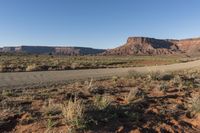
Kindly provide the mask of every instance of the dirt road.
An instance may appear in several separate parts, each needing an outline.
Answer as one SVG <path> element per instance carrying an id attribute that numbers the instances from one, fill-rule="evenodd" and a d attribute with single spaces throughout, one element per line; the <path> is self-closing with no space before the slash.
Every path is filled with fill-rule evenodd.
<path id="1" fill-rule="evenodd" d="M 97 69 L 81 70 L 77 70 L 57 71 L 52 71 L 32 72 L 28 72 L 8 73 L 0 73 L 0 88 L 9 88 L 7 89 L 14 88 L 27 87 L 38 86 L 47 84 L 51 84 L 55 83 L 64 82 L 75 80 L 82 80 L 92 78 L 102 78 L 114 76 L 123 76 L 128 75 L 131 71 L 145 73 L 159 71 L 163 72 L 168 71 L 175 71 L 179 70 L 190 69 L 198 67 L 200 67 L 200 60 L 196 60 L 198 61 L 194 61 L 185 63 L 180 63 L 168 65 L 155 66 L 143 67 L 123 68 L 102 69 Z"/>

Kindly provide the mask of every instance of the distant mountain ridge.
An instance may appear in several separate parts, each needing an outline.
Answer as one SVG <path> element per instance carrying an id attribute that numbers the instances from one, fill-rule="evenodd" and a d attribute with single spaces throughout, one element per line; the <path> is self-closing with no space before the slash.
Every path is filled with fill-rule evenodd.
<path id="1" fill-rule="evenodd" d="M 123 56 L 130 55 L 162 55 L 177 54 L 196 55 L 200 55 L 200 38 L 195 38 L 178 40 L 172 39 L 158 39 L 146 37 L 129 37 L 124 45 L 120 46 L 119 47 L 107 50 L 103 49 L 98 49 L 83 47 L 59 47 L 39 46 L 28 46 L 10 47 L 6 47 L 0 48 L 0 52 L 19 53 L 41 54 L 65 55 L 125 55 Z"/>
<path id="2" fill-rule="evenodd" d="M 0 49 L 0 52 L 13 53 L 21 53 L 38 54 L 47 54 L 64 55 L 93 55 L 98 54 L 106 51 L 102 49 L 96 49 L 85 47 L 57 47 L 41 46 L 20 46 L 18 47 L 4 47 Z"/>

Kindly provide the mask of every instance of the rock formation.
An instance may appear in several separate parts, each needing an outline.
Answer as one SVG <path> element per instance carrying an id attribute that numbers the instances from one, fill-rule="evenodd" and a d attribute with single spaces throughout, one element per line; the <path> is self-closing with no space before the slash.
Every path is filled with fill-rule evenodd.
<path id="1" fill-rule="evenodd" d="M 126 43 L 126 44 L 116 48 L 108 50 L 102 54 L 105 55 L 158 55 L 175 54 L 179 54 L 183 53 L 188 54 L 200 54 L 199 48 L 200 50 L 200 38 L 192 39 L 179 40 L 165 39 L 159 39 L 143 37 L 129 37 Z"/>
<path id="2" fill-rule="evenodd" d="M 181 40 L 163 39 L 159 39 L 144 37 L 130 37 L 126 40 L 128 41 L 123 45 L 119 47 L 107 50 L 101 49 L 97 49 L 81 47 L 57 47 L 37 46 L 30 46 L 10 47 L 6 47 L 0 48 L 0 52 L 20 53 L 41 54 L 45 54 L 66 55 L 97 55 L 95 54 L 102 55 L 162 55 L 177 54 L 196 55 L 200 55 L 200 38 L 186 39 Z"/>
<path id="3" fill-rule="evenodd" d="M 105 51 L 106 50 L 101 49 L 97 49 L 81 47 L 55 47 L 39 46 L 22 46 L 18 47 L 4 47 L 0 49 L 0 52 L 18 53 L 22 53 L 35 54 L 46 54 L 63 55 L 93 55 L 101 53 Z"/>

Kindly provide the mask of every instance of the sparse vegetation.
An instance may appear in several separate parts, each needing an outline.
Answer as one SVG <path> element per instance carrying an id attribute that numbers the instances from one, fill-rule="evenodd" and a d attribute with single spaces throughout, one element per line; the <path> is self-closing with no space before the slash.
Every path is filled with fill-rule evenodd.
<path id="1" fill-rule="evenodd" d="M 94 97 L 94 105 L 97 109 L 102 110 L 107 108 L 111 102 L 111 98 L 110 100 L 108 96 L 102 96 L 98 95 Z"/>
<path id="2" fill-rule="evenodd" d="M 84 108 L 85 110 L 84 106 L 80 100 L 79 101 L 76 97 L 73 99 L 71 99 L 64 104 L 63 103 L 62 109 L 62 113 L 64 117 L 64 122 L 72 129 L 76 128 L 80 128 L 83 127 L 84 123 Z"/>
<path id="3" fill-rule="evenodd" d="M 49 118 L 47 121 L 47 126 L 46 124 L 47 130 L 49 130 L 54 127 L 55 127 L 57 123 L 54 121 L 52 121 L 54 120 Z"/>
<path id="4" fill-rule="evenodd" d="M 62 110 L 61 109 L 61 105 L 59 104 L 54 103 L 53 100 L 49 100 L 46 104 L 45 102 L 46 105 L 43 106 L 43 111 L 46 116 L 53 116 L 59 114 L 61 114 Z"/>
<path id="5" fill-rule="evenodd" d="M 28 65 L 26 69 L 26 71 L 35 71 L 39 70 L 39 67 L 35 64 L 31 65 Z"/>
<path id="6" fill-rule="evenodd" d="M 160 90 L 164 92 L 165 94 L 168 89 L 168 87 L 167 83 L 163 82 L 161 82 L 160 86 Z"/>
<path id="7" fill-rule="evenodd" d="M 60 84 L 32 89 L 26 88 L 22 89 L 0 90 L 0 117 L 0 132 L 8 131 L 23 132 L 95 132 L 129 132 L 133 131 L 144 132 L 148 131 L 159 132 L 162 130 L 169 130 L 173 132 L 179 132 L 183 131 L 188 132 L 193 130 L 196 131 L 194 128 L 193 122 L 199 122 L 198 118 L 193 115 L 198 116 L 200 109 L 200 99 L 198 95 L 200 92 L 196 84 L 199 84 L 200 76 L 200 71 L 196 70 L 178 72 L 170 73 L 161 73 L 142 75 L 136 75 L 125 77 L 113 77 L 109 79 L 105 79 L 97 80 L 93 79 L 86 81 L 78 81 L 64 84 Z M 189 125 L 192 125 L 190 127 L 182 125 L 182 123 Z M 15 122 L 18 124 L 9 123 L 9 121 Z M 174 123 L 172 127 L 169 122 L 169 121 Z M 176 129 L 172 128 L 176 125 Z M 196 127 L 200 126 L 198 123 Z M 27 126 L 28 128 L 23 128 Z"/>
<path id="8" fill-rule="evenodd" d="M 2 96 L 12 96 L 13 95 L 12 92 L 13 91 L 7 90 L 2 90 Z"/>
<path id="9" fill-rule="evenodd" d="M 80 69 L 84 69 L 93 68 L 91 69 L 100 68 L 106 68 L 125 67 L 146 66 L 166 64 L 172 64 L 177 62 L 181 62 L 181 58 L 179 57 L 171 56 L 167 57 L 157 56 L 152 58 L 152 56 L 67 56 L 37 55 L 10 54 L 6 54 L 1 56 L 0 57 L 0 72 L 10 72 L 31 71 L 38 71 L 59 70 Z"/>
<path id="10" fill-rule="evenodd" d="M 130 90 L 127 96 L 125 96 L 125 101 L 128 103 L 132 102 L 138 98 L 138 96 L 139 98 L 138 93 L 140 93 L 138 89 L 136 88 L 134 88 Z"/>
<path id="11" fill-rule="evenodd" d="M 200 113 L 200 96 L 198 95 L 197 95 L 192 98 L 191 99 L 190 103 L 191 101 L 191 111 L 195 112 L 196 113 Z"/>

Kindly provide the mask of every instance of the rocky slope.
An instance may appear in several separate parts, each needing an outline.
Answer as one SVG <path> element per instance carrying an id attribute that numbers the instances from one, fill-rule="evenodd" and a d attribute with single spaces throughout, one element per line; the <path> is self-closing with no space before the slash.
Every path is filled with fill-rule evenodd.
<path id="1" fill-rule="evenodd" d="M 17 53 L 21 53 L 38 54 L 47 54 L 64 55 L 92 55 L 104 52 L 106 51 L 102 49 L 97 49 L 82 47 L 55 47 L 39 46 L 21 46 L 19 47 L 4 47 L 0 49 L 0 52 L 4 52 Z"/>
<path id="2" fill-rule="evenodd" d="M 159 39 L 143 37 L 129 37 L 126 43 L 126 44 L 123 45 L 119 47 L 112 49 L 109 50 L 103 53 L 103 55 L 157 55 L 176 54 L 180 54 L 182 53 L 190 55 L 191 54 L 200 54 L 200 38 L 189 39 L 181 40 L 160 39 Z"/>
<path id="3" fill-rule="evenodd" d="M 200 38 L 195 38 L 191 39 L 187 39 L 176 41 L 173 42 L 176 43 L 180 50 L 185 53 L 190 54 L 200 54 Z"/>

